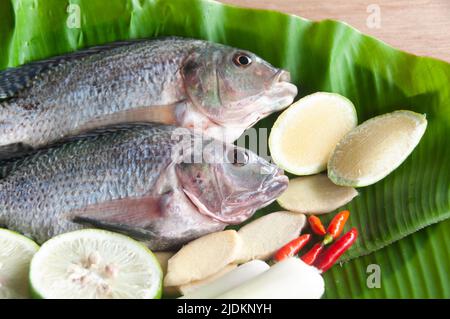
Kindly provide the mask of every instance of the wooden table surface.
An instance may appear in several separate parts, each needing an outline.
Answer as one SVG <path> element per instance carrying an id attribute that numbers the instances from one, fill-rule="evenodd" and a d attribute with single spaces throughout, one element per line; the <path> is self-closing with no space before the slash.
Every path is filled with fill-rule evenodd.
<path id="1" fill-rule="evenodd" d="M 222 2 L 249 7 L 271 9 L 301 16 L 312 20 L 333 19 L 344 21 L 355 27 L 364 33 L 372 35 L 397 48 L 419 55 L 431 56 L 450 62 L 450 0 L 347 0 L 343 1 L 317 0 L 219 0 Z M 379 10 L 379 20 L 376 15 Z"/>

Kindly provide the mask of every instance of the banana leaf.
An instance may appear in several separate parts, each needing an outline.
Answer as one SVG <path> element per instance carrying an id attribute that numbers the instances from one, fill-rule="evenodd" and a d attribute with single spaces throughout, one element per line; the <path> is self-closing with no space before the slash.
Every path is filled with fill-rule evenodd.
<path id="1" fill-rule="evenodd" d="M 450 275 L 448 271 L 450 267 L 450 245 L 448 232 L 450 228 L 450 220 L 446 220 L 411 235 L 369 255 L 354 259 L 340 266 L 336 265 L 324 276 L 326 284 L 326 298 L 448 298 L 450 294 Z"/>
<path id="2" fill-rule="evenodd" d="M 352 100 L 356 107 L 360 122 L 376 115 L 400 109 L 407 109 L 427 114 L 429 124 L 426 134 L 417 148 L 401 167 L 382 181 L 372 186 L 359 189 L 359 196 L 346 207 L 353 213 L 348 227 L 355 226 L 360 230 L 360 238 L 343 259 L 351 261 L 342 268 L 338 267 L 326 275 L 329 297 L 366 297 L 421 296 L 450 297 L 449 289 L 439 288 L 439 280 L 449 282 L 441 270 L 448 266 L 448 245 L 429 244 L 430 250 L 425 252 L 427 243 L 435 243 L 449 240 L 448 222 L 442 222 L 450 216 L 450 64 L 427 57 L 419 57 L 397 50 L 342 23 L 328 20 L 316 22 L 272 11 L 244 9 L 204 0 L 5 0 L 0 2 L 0 69 L 73 51 L 82 48 L 118 40 L 174 35 L 206 39 L 253 51 L 276 66 L 288 69 L 299 88 L 299 97 L 319 90 L 339 93 Z M 365 284 L 366 275 L 360 268 L 373 259 L 378 262 L 392 275 L 385 276 L 384 285 L 392 290 L 380 292 L 367 292 L 354 288 Z M 412 286 L 410 279 L 411 273 L 434 281 Z M 270 129 L 277 114 L 259 122 L 258 127 Z M 405 250 L 410 253 L 412 261 L 400 263 L 398 258 Z M 280 208 L 275 204 L 257 213 L 257 217 Z M 428 268 L 429 256 L 436 262 Z M 422 287 L 427 289 L 427 294 L 421 292 Z M 426 227 L 439 222 L 438 226 Z"/>

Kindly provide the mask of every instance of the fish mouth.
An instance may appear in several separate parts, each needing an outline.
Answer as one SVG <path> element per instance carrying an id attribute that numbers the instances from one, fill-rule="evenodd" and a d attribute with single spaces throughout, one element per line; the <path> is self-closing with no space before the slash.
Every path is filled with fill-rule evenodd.
<path id="1" fill-rule="evenodd" d="M 217 214 L 209 210 L 195 195 L 184 189 L 183 188 L 184 193 L 193 206 L 197 208 L 200 213 L 201 214 L 210 218 L 216 221 L 227 224 L 237 224 L 242 222 L 248 218 L 253 215 L 254 211 L 247 208 L 243 208 L 236 212 L 231 215 L 227 214 L 223 214 L 223 208 L 222 210 L 222 214 Z M 222 206 L 229 207 L 229 205 L 227 202 L 226 204 L 222 203 Z"/>
<path id="2" fill-rule="evenodd" d="M 286 189 L 288 184 L 288 180 L 286 176 L 280 177 L 276 180 L 273 181 L 261 191 L 258 191 L 254 194 L 237 194 L 234 196 L 227 198 L 226 203 L 227 207 L 250 206 L 257 206 L 260 208 L 266 206 L 272 202 Z M 261 196 L 262 193 L 265 196 Z"/>
<path id="3" fill-rule="evenodd" d="M 246 129 L 252 126 L 257 122 L 275 112 L 281 111 L 292 104 L 298 92 L 297 86 L 290 82 L 291 77 L 289 72 L 281 69 L 279 69 L 272 77 L 264 88 L 257 94 L 236 102 L 224 107 L 220 117 L 207 114 L 208 118 L 214 123 L 227 128 L 242 128 Z"/>
<path id="4" fill-rule="evenodd" d="M 274 200 L 285 191 L 288 185 L 289 181 L 288 177 L 283 174 L 278 176 L 272 181 L 268 187 L 267 186 L 266 192 L 270 193 L 274 199 Z"/>
<path id="5" fill-rule="evenodd" d="M 282 170 L 277 170 L 276 174 L 267 177 L 258 190 L 250 193 L 248 192 L 235 194 L 227 198 L 224 202 L 224 207 L 222 211 L 221 219 L 226 219 L 227 224 L 239 224 L 252 216 L 256 210 L 267 206 L 277 199 L 281 193 L 285 191 L 288 185 L 288 177 L 284 175 Z"/>
<path id="6" fill-rule="evenodd" d="M 236 105 L 228 111 L 228 115 L 227 120 L 215 121 L 226 127 L 241 127 L 248 128 L 252 126 L 260 120 L 276 112 L 283 110 L 293 103 L 294 99 L 298 92 L 297 86 L 289 82 L 283 80 L 290 76 L 285 74 L 286 71 L 280 70 L 284 71 L 279 73 L 271 83 L 267 89 L 251 102 L 247 104 L 243 103 Z"/>
<path id="7" fill-rule="evenodd" d="M 252 216 L 256 210 L 264 207 L 272 203 L 288 186 L 288 177 L 284 175 L 282 170 L 278 169 L 276 173 L 267 177 L 263 182 L 261 187 L 253 192 L 247 192 L 234 194 L 224 199 L 222 205 L 220 213 L 211 212 L 195 195 L 184 189 L 183 191 L 188 199 L 198 210 L 202 214 L 216 221 L 227 224 L 240 224 Z"/>
<path id="8" fill-rule="evenodd" d="M 294 99 L 298 92 L 297 86 L 291 82 L 291 76 L 289 72 L 280 68 L 274 75 L 272 80 L 266 90 L 266 94 L 273 102 L 272 108 L 267 111 L 274 112 L 286 107 L 292 103 Z"/>
<path id="9" fill-rule="evenodd" d="M 270 194 L 273 199 L 267 204 L 266 205 L 270 204 L 272 202 L 282 194 L 286 189 L 288 185 L 289 181 L 288 176 L 284 175 L 284 171 L 278 168 L 276 174 L 274 174 L 270 181 L 265 183 L 266 184 L 267 184 L 266 188 L 264 191 L 265 193 Z"/>
<path id="10" fill-rule="evenodd" d="M 285 73 L 280 73 L 274 81 L 271 86 L 266 93 L 266 99 L 272 103 L 267 103 L 268 106 L 266 112 L 270 114 L 274 112 L 279 111 L 289 106 L 293 101 L 298 92 L 297 86 L 291 82 L 282 80 L 281 79 L 287 76 L 283 74 Z"/>
<path id="11" fill-rule="evenodd" d="M 279 69 L 275 74 L 273 78 L 273 82 L 271 83 L 282 82 L 286 82 L 290 83 L 291 79 L 290 71 L 289 73 L 288 71 L 281 69 Z"/>
<path id="12" fill-rule="evenodd" d="M 253 112 L 249 112 L 248 117 L 251 118 L 250 123 L 247 127 L 253 126 L 258 121 L 272 114 L 272 113 L 280 111 L 292 104 L 295 98 L 298 93 L 298 89 L 296 85 L 290 82 L 291 78 L 290 73 L 287 71 L 281 69 L 276 72 L 265 91 L 261 95 L 258 99 L 255 100 L 249 108 L 253 110 Z"/>
<path id="13" fill-rule="evenodd" d="M 219 214 L 212 212 L 202 203 L 200 201 L 196 196 L 192 194 L 187 190 L 183 189 L 184 192 L 187 198 L 191 203 L 195 207 L 198 209 L 199 213 L 208 217 L 215 221 L 227 224 L 238 224 L 242 222 L 251 217 L 256 209 L 247 207 L 242 207 L 236 211 L 233 212 L 233 214 L 225 213 L 223 211 Z M 228 210 L 231 205 L 227 202 L 224 206 L 228 207 L 225 209 Z M 239 204 L 242 205 L 242 203 Z"/>

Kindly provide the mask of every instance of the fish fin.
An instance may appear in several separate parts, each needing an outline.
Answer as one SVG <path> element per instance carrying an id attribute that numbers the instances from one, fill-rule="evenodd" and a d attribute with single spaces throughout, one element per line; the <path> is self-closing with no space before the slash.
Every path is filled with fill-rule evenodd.
<path id="1" fill-rule="evenodd" d="M 122 224 L 120 225 L 108 222 L 101 221 L 87 217 L 80 217 L 76 216 L 72 221 L 81 225 L 121 233 L 141 242 L 152 250 L 165 251 L 172 249 L 179 249 L 186 241 L 183 239 L 174 238 L 166 236 L 163 234 L 154 232 L 150 229 L 137 228 Z"/>
<path id="2" fill-rule="evenodd" d="M 98 117 L 91 120 L 82 125 L 76 130 L 75 134 L 90 131 L 97 128 L 110 126 L 121 124 L 134 123 L 139 122 L 160 123 L 170 125 L 176 124 L 176 118 L 175 109 L 178 103 L 175 104 L 159 105 L 135 108 L 115 113 L 105 116 Z"/>
<path id="3" fill-rule="evenodd" d="M 25 156 L 32 153 L 36 150 L 32 146 L 22 143 L 14 143 L 12 144 L 4 145 L 0 146 L 0 179 L 5 178 L 16 166 L 17 160 L 27 157 Z"/>
<path id="4" fill-rule="evenodd" d="M 87 217 L 75 216 L 72 220 L 72 222 L 83 225 L 87 225 L 95 228 L 107 230 L 125 234 L 133 238 L 138 240 L 147 241 L 152 238 L 156 238 L 158 236 L 150 230 L 139 228 L 134 228 L 130 226 L 122 224 L 116 224 Z"/>
<path id="5" fill-rule="evenodd" d="M 154 196 L 146 196 L 113 200 L 97 204 L 90 205 L 82 209 L 71 212 L 66 216 L 75 223 L 86 224 L 103 229 L 122 232 L 136 238 L 144 237 L 148 239 L 149 236 L 156 236 L 151 229 L 153 220 L 161 217 L 163 213 L 163 207 L 161 200 L 165 195 L 156 197 Z"/>
<path id="6" fill-rule="evenodd" d="M 31 146 L 23 143 L 18 142 L 20 143 L 16 143 L 4 145 L 0 146 L 0 161 L 16 157 L 20 157 L 34 150 L 35 149 Z"/>
<path id="7" fill-rule="evenodd" d="M 97 46 L 58 56 L 47 59 L 29 63 L 18 67 L 12 67 L 0 72 L 0 101 L 9 99 L 15 97 L 18 93 L 32 85 L 39 77 L 53 69 L 65 63 L 74 61 L 105 51 L 139 42 L 143 42 L 146 40 L 132 40 L 128 41 L 123 41 Z"/>

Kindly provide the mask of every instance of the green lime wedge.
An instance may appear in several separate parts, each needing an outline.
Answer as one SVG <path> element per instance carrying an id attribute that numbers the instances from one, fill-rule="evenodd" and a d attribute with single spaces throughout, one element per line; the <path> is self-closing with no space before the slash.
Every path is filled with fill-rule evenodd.
<path id="1" fill-rule="evenodd" d="M 28 281 L 28 273 L 31 260 L 33 256 L 39 248 L 39 246 L 31 240 L 17 233 L 4 229 L 0 229 L 0 299 L 18 299 L 29 298 L 30 296 Z"/>
<path id="2" fill-rule="evenodd" d="M 30 268 L 30 284 L 32 288 L 34 297 L 46 299 L 157 299 L 161 297 L 163 275 L 160 265 L 152 252 L 140 243 L 126 236 L 106 231 L 94 229 L 86 229 L 56 236 L 43 244 L 32 260 Z"/>

